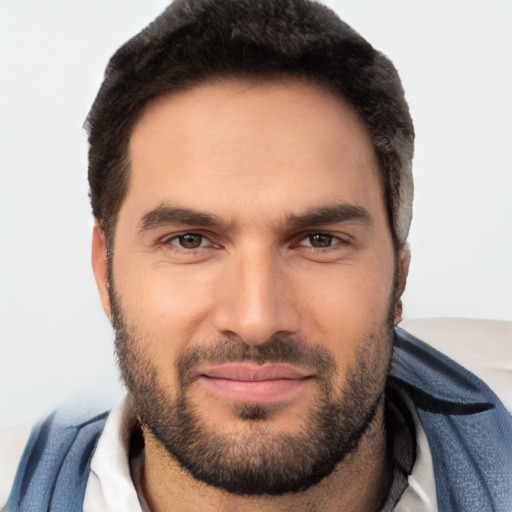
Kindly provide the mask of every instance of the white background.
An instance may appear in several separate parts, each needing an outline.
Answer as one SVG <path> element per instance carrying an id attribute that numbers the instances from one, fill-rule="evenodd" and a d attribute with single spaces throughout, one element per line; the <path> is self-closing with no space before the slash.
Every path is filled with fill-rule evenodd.
<path id="1" fill-rule="evenodd" d="M 91 220 L 87 196 L 86 167 L 86 139 L 82 125 L 100 83 L 105 63 L 117 47 L 151 20 L 166 6 L 166 0 L 0 0 L 0 425 L 32 421 L 70 397 L 82 394 L 108 402 L 122 391 L 114 367 L 111 330 L 99 306 L 89 262 Z M 413 257 L 405 303 L 406 317 L 455 316 L 512 320 L 512 172 L 512 1 L 508 0 L 346 0 L 327 2 L 351 25 L 392 58 L 402 77 L 417 130 L 415 214 L 410 239 Z"/>

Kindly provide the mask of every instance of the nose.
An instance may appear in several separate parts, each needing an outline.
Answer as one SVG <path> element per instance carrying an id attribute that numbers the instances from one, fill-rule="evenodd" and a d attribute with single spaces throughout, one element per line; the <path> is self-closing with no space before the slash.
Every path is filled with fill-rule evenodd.
<path id="1" fill-rule="evenodd" d="M 298 332 L 300 316 L 296 307 L 290 270 L 285 268 L 285 263 L 269 251 L 250 250 L 243 253 L 234 258 L 230 261 L 228 271 L 223 274 L 221 299 L 218 303 L 214 315 L 214 321 L 217 332 L 230 335 L 235 334 L 249 344 L 262 344 L 275 334 L 292 334 Z"/>

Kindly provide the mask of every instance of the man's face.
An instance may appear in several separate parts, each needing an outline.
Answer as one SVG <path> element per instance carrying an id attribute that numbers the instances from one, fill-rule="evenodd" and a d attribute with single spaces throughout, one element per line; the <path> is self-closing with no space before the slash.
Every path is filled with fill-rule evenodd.
<path id="1" fill-rule="evenodd" d="M 336 463 L 356 448 L 382 404 L 382 394 L 391 356 L 395 274 L 395 260 L 379 169 L 368 133 L 346 102 L 314 85 L 297 81 L 258 83 L 227 81 L 212 82 L 158 99 L 148 107 L 134 129 L 130 143 L 131 174 L 127 195 L 119 212 L 110 271 L 110 304 L 117 333 L 116 343 L 123 375 L 144 426 L 193 476 L 234 493 L 275 494 L 307 487 L 332 471 Z"/>

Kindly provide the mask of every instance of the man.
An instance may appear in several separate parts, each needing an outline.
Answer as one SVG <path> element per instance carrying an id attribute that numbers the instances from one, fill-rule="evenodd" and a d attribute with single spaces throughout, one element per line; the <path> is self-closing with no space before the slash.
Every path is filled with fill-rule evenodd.
<path id="1" fill-rule="evenodd" d="M 81 419 L 60 411 L 35 428 L 22 458 L 6 510 L 436 510 L 509 510 L 511 505 L 512 421 L 500 402 L 480 380 L 395 326 L 401 319 L 401 300 L 409 265 L 407 238 L 412 213 L 412 160 L 414 131 L 398 77 L 392 63 L 322 5 L 299 1 L 176 1 L 155 22 L 120 49 L 112 59 L 88 119 L 91 202 L 95 219 L 92 262 L 102 304 L 116 331 L 116 349 L 129 396 L 110 413 Z"/>

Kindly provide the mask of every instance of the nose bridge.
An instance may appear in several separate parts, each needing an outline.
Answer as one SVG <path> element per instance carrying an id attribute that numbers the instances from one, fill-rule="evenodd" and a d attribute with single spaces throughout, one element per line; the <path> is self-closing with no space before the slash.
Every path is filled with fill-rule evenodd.
<path id="1" fill-rule="evenodd" d="M 241 249 L 234 255 L 230 264 L 229 279 L 225 286 L 224 300 L 217 312 L 217 331 L 235 333 L 248 343 L 253 344 L 263 343 L 273 335 L 279 332 L 294 333 L 298 327 L 298 316 L 293 307 L 282 262 L 278 254 L 270 248 L 255 244 L 248 244 L 245 248 Z"/>

